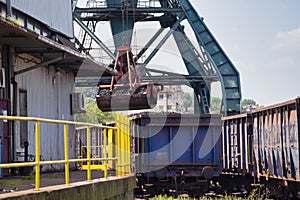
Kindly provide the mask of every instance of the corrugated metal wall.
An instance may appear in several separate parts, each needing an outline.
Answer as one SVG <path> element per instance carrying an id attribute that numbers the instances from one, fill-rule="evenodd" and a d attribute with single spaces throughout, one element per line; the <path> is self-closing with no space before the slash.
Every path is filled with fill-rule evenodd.
<path id="1" fill-rule="evenodd" d="M 72 38 L 74 34 L 73 31 L 72 8 L 71 4 L 71 0 L 34 0 L 11 0 L 12 6 L 23 12 L 44 23 L 53 29 L 64 34 L 65 35 Z M 6 0 L 0 0 L 2 2 L 6 3 Z"/>
<path id="2" fill-rule="evenodd" d="M 73 121 L 75 117 L 71 115 L 70 100 L 70 95 L 73 91 L 74 87 L 74 74 L 63 70 L 56 70 L 58 69 L 51 66 L 49 67 L 42 67 L 16 76 L 17 85 L 19 90 L 27 91 L 27 104 L 28 116 Z M 63 138 L 63 125 L 52 125 L 41 123 L 41 154 L 45 159 L 49 160 L 64 159 Z M 28 123 L 28 131 L 29 153 L 34 155 L 35 151 L 35 147 L 34 143 L 35 139 L 35 123 Z M 70 158 L 75 158 L 75 143 L 74 128 L 76 127 L 69 126 L 69 148 L 70 146 L 69 154 Z M 15 69 L 16 71 L 29 66 L 33 65 L 33 63 L 26 63 L 21 59 L 17 57 L 15 64 Z M 21 149 L 20 138 L 20 134 L 22 130 L 20 130 L 20 123 L 17 124 L 16 150 Z M 20 110 L 18 102 L 18 111 Z M 26 57 L 25 53 L 22 57 Z"/>

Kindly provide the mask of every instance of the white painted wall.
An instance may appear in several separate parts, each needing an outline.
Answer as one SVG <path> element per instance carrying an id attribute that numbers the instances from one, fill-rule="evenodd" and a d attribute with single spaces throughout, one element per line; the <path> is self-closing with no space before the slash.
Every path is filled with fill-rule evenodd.
<path id="1" fill-rule="evenodd" d="M 42 67 L 16 76 L 16 80 L 18 89 L 22 89 L 27 91 L 28 112 L 28 116 L 35 117 L 74 121 L 74 117 L 71 113 L 70 102 L 70 96 L 74 89 L 74 73 L 63 70 L 53 66 Z M 52 125 L 41 123 L 41 155 L 47 160 L 53 160 L 64 159 L 63 125 Z M 28 126 L 29 153 L 35 155 L 35 124 L 31 122 Z M 32 62 L 26 63 L 24 58 L 31 59 L 33 58 L 28 55 L 24 54 L 20 56 L 24 59 L 16 58 L 15 61 L 15 71 L 34 65 L 35 63 Z M 69 125 L 69 154 L 70 158 L 74 158 L 75 154 L 75 144 L 74 127 Z M 17 150 L 22 150 L 20 143 L 20 124 L 16 122 L 16 146 Z M 60 169 L 64 165 L 60 165 Z M 18 112 L 19 110 L 19 104 L 18 106 Z"/>

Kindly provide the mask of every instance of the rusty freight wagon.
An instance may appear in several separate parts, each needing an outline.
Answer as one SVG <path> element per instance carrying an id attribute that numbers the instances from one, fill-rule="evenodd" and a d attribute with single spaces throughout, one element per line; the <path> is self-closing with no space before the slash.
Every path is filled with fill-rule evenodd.
<path id="1" fill-rule="evenodd" d="M 267 186 L 271 196 L 282 198 L 291 196 L 295 198 L 300 190 L 299 163 L 299 146 L 300 98 L 298 98 L 278 104 L 257 109 L 250 113 L 241 115 L 237 115 L 223 118 L 223 171 L 228 174 L 251 175 L 256 183 L 263 184 Z"/>
<path id="2" fill-rule="evenodd" d="M 285 191 L 296 194 L 299 189 L 300 184 L 299 169 L 299 136 L 300 104 L 300 98 L 296 98 L 296 99 L 257 110 L 253 114 L 253 142 L 255 161 L 256 176 L 268 182 L 269 185 L 273 185 L 274 180 L 274 192 L 278 191 L 278 185 Z"/>

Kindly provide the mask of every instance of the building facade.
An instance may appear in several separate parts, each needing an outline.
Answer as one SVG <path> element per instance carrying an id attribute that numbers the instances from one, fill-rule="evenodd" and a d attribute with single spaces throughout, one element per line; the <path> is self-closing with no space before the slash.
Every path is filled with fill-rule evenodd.
<path id="1" fill-rule="evenodd" d="M 75 78 L 78 73 L 80 67 L 97 66 L 97 70 L 102 69 L 100 65 L 87 56 L 82 54 L 75 49 L 73 44 L 70 39 L 74 37 L 73 32 L 72 10 L 71 1 L 40 1 L 34 0 L 26 1 L 0 0 L 0 115 L 23 116 L 73 121 L 75 117 L 71 98 L 75 88 Z M 0 163 L 4 163 L 24 160 L 25 143 L 29 143 L 28 150 L 29 154 L 35 155 L 35 123 L 24 121 L 3 121 L 0 121 L 0 135 L 3 139 L 0 150 Z M 64 159 L 63 125 L 41 123 L 40 149 L 41 153 L 41 157 L 47 160 L 55 160 Z M 69 126 L 69 158 L 75 158 L 75 126 Z M 64 166 L 59 164 L 58 169 Z"/>
<path id="2" fill-rule="evenodd" d="M 173 112 L 182 113 L 184 112 L 183 97 L 183 92 L 180 85 L 165 85 L 163 90 L 158 93 L 158 99 L 156 107 L 154 108 L 154 112 Z"/>

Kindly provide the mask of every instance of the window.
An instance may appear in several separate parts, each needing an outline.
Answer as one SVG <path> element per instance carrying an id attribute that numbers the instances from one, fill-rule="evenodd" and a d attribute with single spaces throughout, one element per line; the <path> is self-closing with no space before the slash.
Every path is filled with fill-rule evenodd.
<path id="1" fill-rule="evenodd" d="M 167 110 L 171 110 L 172 108 L 171 104 L 170 106 L 169 104 L 167 107 Z"/>
<path id="2" fill-rule="evenodd" d="M 162 95 L 161 93 L 159 96 L 159 99 L 163 99 L 164 97 L 163 93 Z"/>

